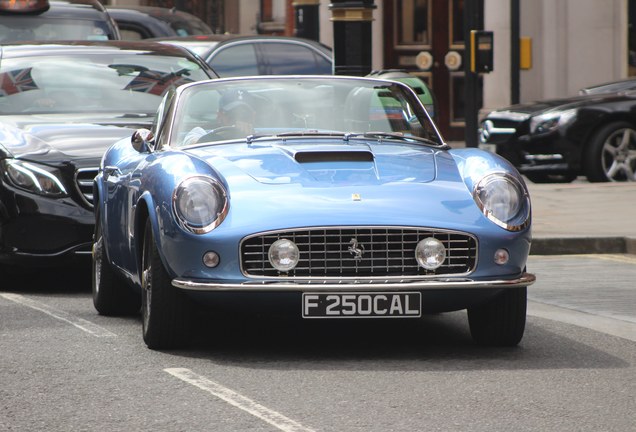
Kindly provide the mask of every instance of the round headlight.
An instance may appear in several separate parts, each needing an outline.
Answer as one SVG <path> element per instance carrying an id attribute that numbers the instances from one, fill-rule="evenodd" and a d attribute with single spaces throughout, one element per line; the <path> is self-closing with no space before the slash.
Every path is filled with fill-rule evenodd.
<path id="1" fill-rule="evenodd" d="M 287 272 L 295 268 L 298 263 L 300 256 L 299 250 L 295 243 L 287 239 L 279 239 L 272 244 L 269 249 L 268 254 L 269 261 L 272 266 L 279 271 L 283 272 Z"/>
<path id="2" fill-rule="evenodd" d="M 474 191 L 474 197 L 477 204 L 485 216 L 498 225 L 510 231 L 518 231 L 525 227 L 529 223 L 530 210 L 529 199 L 524 187 L 516 178 L 507 174 L 499 173 L 486 175 L 477 185 Z"/>
<path id="3" fill-rule="evenodd" d="M 190 231 L 199 234 L 209 232 L 221 223 L 227 213 L 227 197 L 224 188 L 217 182 L 212 179 L 205 177 L 192 177 L 181 182 L 175 190 L 173 197 L 173 207 L 177 218 L 184 227 Z"/>
<path id="4" fill-rule="evenodd" d="M 438 268 L 444 263 L 446 256 L 446 249 L 442 242 L 437 239 L 432 237 L 428 237 L 420 241 L 417 245 L 415 251 L 415 256 L 417 261 L 420 266 L 428 270 L 433 270 Z"/>

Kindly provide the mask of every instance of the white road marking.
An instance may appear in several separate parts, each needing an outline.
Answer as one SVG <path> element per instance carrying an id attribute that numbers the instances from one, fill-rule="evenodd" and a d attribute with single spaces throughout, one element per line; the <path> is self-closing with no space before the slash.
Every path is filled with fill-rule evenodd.
<path id="1" fill-rule="evenodd" d="M 18 294 L 4 293 L 0 295 L 0 296 L 6 299 L 30 308 L 44 313 L 54 318 L 72 325 L 81 330 L 95 337 L 116 337 L 117 335 L 104 328 L 84 319 L 77 317 L 60 310 L 54 308 L 45 304 Z"/>
<path id="2" fill-rule="evenodd" d="M 164 371 L 188 383 L 201 389 L 234 406 L 264 421 L 285 432 L 313 432 L 314 430 L 306 427 L 297 422 L 250 399 L 234 391 L 204 377 L 196 374 L 186 368 L 166 368 Z"/>

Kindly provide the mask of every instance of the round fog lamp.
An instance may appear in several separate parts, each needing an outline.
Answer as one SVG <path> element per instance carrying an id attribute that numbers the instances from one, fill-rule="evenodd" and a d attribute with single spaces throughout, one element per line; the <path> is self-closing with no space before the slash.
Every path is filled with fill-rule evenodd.
<path id="1" fill-rule="evenodd" d="M 203 262 L 206 267 L 213 268 L 219 265 L 220 259 L 219 255 L 215 252 L 211 251 L 204 253 L 203 260 Z"/>
<path id="2" fill-rule="evenodd" d="M 300 254 L 299 255 L 299 250 L 295 243 L 287 239 L 279 239 L 270 246 L 268 253 L 269 263 L 277 270 L 283 272 L 287 272 L 295 268 L 298 263 Z"/>
<path id="3" fill-rule="evenodd" d="M 494 259 L 495 263 L 499 265 L 503 265 L 507 263 L 509 260 L 509 252 L 505 249 L 499 249 L 495 252 Z"/>
<path id="4" fill-rule="evenodd" d="M 415 258 L 420 266 L 428 270 L 432 270 L 436 269 L 442 265 L 446 257 L 446 249 L 442 242 L 435 238 L 430 237 L 422 240 L 417 244 L 415 251 Z"/>

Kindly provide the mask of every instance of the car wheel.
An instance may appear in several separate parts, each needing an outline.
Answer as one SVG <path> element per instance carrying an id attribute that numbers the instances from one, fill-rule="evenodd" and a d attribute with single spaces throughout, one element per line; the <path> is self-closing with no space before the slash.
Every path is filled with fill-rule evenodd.
<path id="1" fill-rule="evenodd" d="M 586 176 L 590 182 L 625 181 L 636 181 L 636 131 L 629 122 L 615 122 L 602 127 L 593 137 L 585 155 Z"/>
<path id="2" fill-rule="evenodd" d="M 525 327 L 527 300 L 527 288 L 520 288 L 508 289 L 483 305 L 468 309 L 468 316 L 471 334 L 474 340 L 480 345 L 497 346 L 516 346 L 522 339 Z"/>
<path id="3" fill-rule="evenodd" d="M 142 314 L 143 340 L 150 349 L 172 349 L 181 347 L 187 343 L 190 327 L 190 313 L 191 309 L 189 300 L 184 293 L 177 290 L 171 283 L 171 279 L 162 262 L 155 241 L 150 221 L 146 222 L 143 244 L 141 286 L 142 284 Z"/>
<path id="4" fill-rule="evenodd" d="M 540 184 L 549 183 L 570 183 L 576 179 L 578 175 L 572 174 L 564 174 L 526 173 L 526 178 L 534 183 Z"/>
<path id="5" fill-rule="evenodd" d="M 135 293 L 115 272 L 107 258 L 99 215 L 96 218 L 94 236 L 94 240 L 92 252 L 92 293 L 93 303 L 95 308 L 99 314 L 109 316 L 128 315 L 138 313 L 140 308 L 141 301 L 140 296 Z"/>

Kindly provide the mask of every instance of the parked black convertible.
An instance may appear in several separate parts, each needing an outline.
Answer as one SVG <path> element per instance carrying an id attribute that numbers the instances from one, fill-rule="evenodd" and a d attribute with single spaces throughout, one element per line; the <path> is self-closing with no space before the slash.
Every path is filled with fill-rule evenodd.
<path id="1" fill-rule="evenodd" d="M 593 94 L 568 98 L 542 101 L 511 106 L 491 112 L 482 120 L 479 132 L 480 147 L 494 151 L 508 159 L 530 180 L 537 183 L 552 182 L 569 182 L 583 174 L 590 182 L 624 181 L 636 181 L 636 90 Z"/>
<path id="2" fill-rule="evenodd" d="M 151 126 L 164 93 L 181 84 L 215 76 L 207 65 L 184 49 L 157 44 L 111 41 L 105 42 L 42 43 L 5 45 L 0 48 L 0 265 L 36 265 L 59 264 L 80 254 L 90 254 L 94 223 L 92 195 L 92 185 L 105 149 L 120 138 L 132 136 L 133 129 Z"/>

